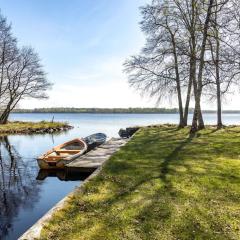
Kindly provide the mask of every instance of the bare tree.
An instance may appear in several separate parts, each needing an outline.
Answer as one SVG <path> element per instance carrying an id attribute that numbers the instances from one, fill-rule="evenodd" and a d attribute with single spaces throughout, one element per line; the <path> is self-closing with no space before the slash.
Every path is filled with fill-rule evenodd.
<path id="1" fill-rule="evenodd" d="M 223 128 L 222 115 L 222 98 L 225 94 L 229 92 L 232 85 L 239 85 L 239 79 L 240 69 L 239 64 L 240 50 L 239 40 L 240 34 L 239 23 L 235 17 L 236 9 L 233 5 L 234 1 L 224 0 L 215 0 L 209 33 L 209 37 L 208 40 L 211 54 L 206 66 L 207 73 L 209 80 L 208 88 L 210 91 L 210 97 L 217 100 L 217 128 Z"/>
<path id="2" fill-rule="evenodd" d="M 7 86 L 8 100 L 5 108 L 0 117 L 0 123 L 3 124 L 7 122 L 8 117 L 10 113 L 18 103 L 21 99 L 28 98 L 47 98 L 46 91 L 51 85 L 46 79 L 45 74 L 40 63 L 40 59 L 33 49 L 29 47 L 24 47 L 15 54 L 9 62 L 6 68 L 6 77 L 5 81 L 7 82 Z"/>
<path id="3" fill-rule="evenodd" d="M 9 98 L 8 91 L 7 93 L 8 87 L 8 82 L 6 81 L 7 71 L 7 65 L 11 62 L 13 57 L 17 54 L 18 54 L 17 43 L 16 39 L 12 36 L 11 29 L 11 25 L 7 23 L 7 19 L 1 15 L 0 16 L 0 108 L 3 110 Z"/>
<path id="4" fill-rule="evenodd" d="M 185 66 L 189 72 L 188 90 L 187 91 L 186 102 L 185 113 L 184 118 L 187 126 L 188 108 L 190 100 L 191 89 L 193 85 L 195 99 L 197 94 L 197 82 L 196 78 L 197 70 L 197 62 L 199 58 L 199 53 L 201 48 L 199 44 L 202 37 L 199 31 L 199 22 L 200 16 L 203 11 L 201 10 L 203 5 L 202 5 L 201 1 L 195 0 L 186 0 L 182 1 L 174 0 L 173 1 L 177 10 L 176 12 L 178 21 L 182 23 L 183 33 L 182 35 L 185 39 L 185 43 L 181 48 L 182 54 L 187 56 L 189 60 L 189 67 Z M 204 126 L 200 105 L 199 107 L 198 121 Z"/>
<path id="5" fill-rule="evenodd" d="M 217 113 L 218 119 L 217 124 L 219 129 L 223 126 L 222 119 L 222 98 L 224 94 L 228 93 L 234 84 L 239 86 L 240 62 L 240 3 L 236 0 L 167 0 L 163 1 L 159 0 L 153 0 L 151 4 L 142 8 L 143 19 L 141 26 L 147 37 L 146 44 L 140 55 L 133 57 L 125 63 L 125 69 L 129 75 L 129 81 L 131 85 L 145 93 L 146 91 L 150 96 L 167 97 L 173 97 L 177 96 L 178 102 L 180 119 L 179 126 L 187 126 L 188 111 L 192 90 L 195 102 L 194 111 L 191 128 L 192 133 L 204 128 L 204 124 L 201 107 L 202 96 L 205 95 L 217 99 Z M 185 100 L 185 108 L 183 108 L 183 100 Z"/>
<path id="6" fill-rule="evenodd" d="M 195 96 L 195 105 L 193 118 L 192 122 L 191 131 L 193 133 L 197 131 L 199 129 L 203 129 L 204 127 L 204 122 L 202 121 L 198 121 L 201 114 L 201 99 L 203 84 L 203 76 L 205 60 L 205 55 L 207 42 L 209 25 L 210 25 L 210 21 L 212 13 L 213 3 L 214 5 L 214 0 L 209 0 L 208 3 L 207 9 L 206 16 L 204 20 L 202 38 L 200 54 L 199 58 L 199 62 L 197 78 L 197 83 L 195 87 L 196 88 L 197 88 Z"/>
<path id="7" fill-rule="evenodd" d="M 12 32 L 11 25 L 7 23 L 7 19 L 0 14 L 0 108 L 1 112 L 0 117 L 0 124 L 3 124 L 7 122 L 10 113 L 19 102 L 21 100 L 25 98 L 39 98 L 39 99 L 47 97 L 46 92 L 51 85 L 46 79 L 46 75 L 40 62 L 40 60 L 37 54 L 31 47 L 27 47 L 19 48 L 17 45 L 17 40 L 13 37 Z"/>
<path id="8" fill-rule="evenodd" d="M 143 92 L 148 93 L 152 96 L 157 96 L 159 102 L 164 96 L 174 96 L 175 92 L 178 100 L 179 116 L 179 127 L 185 127 L 184 118 L 184 113 L 182 99 L 181 79 L 182 71 L 180 65 L 183 60 L 179 54 L 178 47 L 180 39 L 179 34 L 180 29 L 172 7 L 170 2 L 163 2 L 154 0 L 151 5 L 142 8 L 143 21 L 141 23 L 142 29 L 147 36 L 147 40 L 145 48 L 142 51 L 141 55 L 133 57 L 125 63 L 125 71 L 130 74 L 129 79 L 130 85 L 135 87 Z"/>
<path id="9" fill-rule="evenodd" d="M 183 126 L 187 126 L 188 112 L 191 96 L 192 88 L 193 87 L 195 99 L 200 99 L 196 101 L 198 110 L 194 115 L 200 128 L 204 127 L 200 103 L 201 98 L 202 70 L 204 66 L 204 58 L 206 41 L 203 32 L 198 29 L 204 26 L 199 19 L 203 16 L 206 16 L 205 12 L 205 1 L 189 0 L 180 1 L 176 0 L 160 1 L 153 0 L 151 5 L 147 5 L 142 11 L 143 15 L 142 28 L 147 35 L 147 43 L 140 56 L 133 58 L 125 64 L 128 73 L 131 73 L 129 80 L 130 84 L 144 91 L 150 91 L 150 96 L 155 95 L 163 96 L 167 95 L 173 97 L 173 87 L 177 90 L 180 120 L 178 125 Z M 185 100 L 185 107 L 183 111 L 183 93 L 186 93 Z M 207 36 L 209 21 L 205 24 L 207 27 L 205 34 Z M 197 69 L 200 70 L 197 79 Z M 198 63 L 202 61 L 203 67 Z"/>

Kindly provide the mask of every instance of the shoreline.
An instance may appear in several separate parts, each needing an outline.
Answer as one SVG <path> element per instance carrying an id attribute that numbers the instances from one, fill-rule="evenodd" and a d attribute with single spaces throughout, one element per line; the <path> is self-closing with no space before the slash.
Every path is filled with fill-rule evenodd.
<path id="1" fill-rule="evenodd" d="M 167 114 L 165 115 L 172 114 L 180 114 L 177 112 L 138 112 L 134 112 L 122 111 L 124 112 L 118 111 L 96 111 L 82 111 L 84 112 L 78 111 L 55 111 L 47 112 L 41 111 L 13 111 L 12 114 Z M 221 113 L 223 114 L 240 114 L 240 111 L 236 111 L 226 110 Z M 216 114 L 217 112 L 213 110 L 214 111 L 208 110 L 204 111 L 203 109 L 202 113 L 205 114 Z M 193 114 L 193 112 L 189 112 L 189 114 Z"/>
<path id="2" fill-rule="evenodd" d="M 17 135 L 27 134 L 31 135 L 32 134 L 42 134 L 55 133 L 69 130 L 73 128 L 73 126 L 71 126 L 67 123 L 59 122 L 51 122 L 45 121 L 35 122 L 15 121 L 10 121 L 6 124 L 1 124 L 0 127 L 0 135 L 8 135 L 19 134 Z"/>
<path id="3" fill-rule="evenodd" d="M 84 193 L 86 184 L 96 177 L 100 174 L 102 169 L 108 161 L 107 157 L 100 165 L 99 167 L 92 171 L 90 171 L 91 173 L 81 184 L 81 185 L 77 187 L 63 198 L 63 199 L 58 202 L 50 209 L 36 222 L 19 237 L 18 240 L 24 240 L 39 239 L 41 236 L 42 229 L 47 226 L 54 216 L 56 214 L 66 206 L 69 201 L 77 194 L 81 193 L 82 194 Z M 113 155 L 120 150 L 121 146 L 119 149 L 117 149 L 109 155 L 109 158 Z M 68 171 L 74 171 L 74 168 L 70 170 L 72 168 L 70 168 L 66 170 Z M 127 142 L 127 141 L 122 145 L 124 146 Z M 96 151 L 96 149 L 91 151 L 90 152 Z M 75 170 L 80 172 L 82 171 L 80 170 Z"/>
<path id="4" fill-rule="evenodd" d="M 190 239 L 194 236 L 200 239 L 208 239 L 221 233 L 226 238 L 230 237 L 239 238 L 239 231 L 235 227 L 239 218 L 236 212 L 238 205 L 237 199 L 240 193 L 239 182 L 239 141 L 240 127 L 233 128 L 229 127 L 219 130 L 210 127 L 200 131 L 194 136 L 189 135 L 189 128 L 178 129 L 176 125 L 157 125 L 141 128 L 128 143 L 106 163 L 99 174 L 85 185 L 83 192 L 76 192 L 74 196 L 67 201 L 63 208 L 58 210 L 47 222 L 40 233 L 40 239 L 89 239 L 94 239 L 98 237 L 102 239 L 150 239 L 154 237 L 160 239 L 179 238 Z M 210 219 L 212 224 L 208 225 Z"/>
<path id="5" fill-rule="evenodd" d="M 168 135 L 170 141 L 172 136 L 173 131 L 176 135 L 180 134 L 177 138 L 173 137 L 172 141 L 177 141 L 172 145 L 178 144 L 184 143 L 184 146 L 190 144 L 191 146 L 193 140 L 193 145 L 200 144 L 197 139 L 200 138 L 205 139 L 204 136 L 209 138 L 210 135 L 213 135 L 215 140 L 231 133 L 238 135 L 240 131 L 240 129 L 231 129 L 231 127 L 226 127 L 226 129 L 216 131 L 213 129 L 214 125 L 209 126 L 204 130 L 202 130 L 200 135 L 192 138 L 188 136 L 187 129 L 189 128 L 182 129 L 178 129 L 177 125 L 171 124 L 166 124 L 164 125 L 153 125 L 141 127 L 141 130 L 130 144 L 122 150 L 120 154 L 113 156 L 111 163 L 107 161 L 99 168 L 92 173 L 89 177 L 84 180 L 82 184 L 66 196 L 51 209 L 21 236 L 20 235 L 19 239 L 42 239 L 42 237 L 45 239 L 50 239 L 51 233 L 48 237 L 48 235 L 53 229 L 55 233 L 62 235 L 54 228 L 56 223 L 60 219 L 65 221 L 67 217 L 62 215 L 64 213 L 65 216 L 66 211 L 70 211 L 69 206 L 76 204 L 77 208 L 79 208 L 79 202 L 81 203 L 91 196 L 96 194 L 96 201 L 98 198 L 101 203 L 101 198 L 99 199 L 99 193 L 101 196 L 101 191 L 97 192 L 91 190 L 91 188 L 96 189 L 92 186 L 100 187 L 99 190 L 103 190 L 104 196 L 108 193 L 105 192 L 105 188 L 101 189 L 102 187 L 97 185 L 99 184 L 98 177 L 101 181 L 103 180 L 111 185 L 115 183 L 115 173 L 116 174 L 120 177 L 117 173 L 113 165 L 119 161 L 116 159 L 121 159 L 125 162 L 125 157 L 128 156 L 129 151 L 132 152 L 131 149 L 136 148 L 135 150 L 139 151 L 139 147 L 134 145 L 139 143 L 139 137 L 148 137 L 142 132 L 152 132 L 153 136 L 160 136 L 156 133 L 160 130 L 161 134 L 165 135 L 167 131 L 168 132 L 166 136 Z M 81 214 L 88 213 L 88 208 L 80 210 Z M 96 212 L 102 208 L 98 209 L 99 203 L 94 208 L 90 207 Z M 202 200 L 201 207 L 205 205 L 205 201 L 203 198 Z M 185 137 L 189 137 L 191 140 L 190 142 L 186 141 Z M 162 136 L 164 141 L 169 141 L 163 136 Z M 103 165 L 104 167 L 106 163 L 107 167 L 103 171 Z M 114 174 L 110 179 L 108 174 L 112 175 L 113 172 Z M 121 191 L 119 194 L 117 190 L 116 194 L 121 196 Z M 140 190 L 136 190 L 137 194 L 141 192 Z M 89 217 L 91 218 L 92 212 L 90 211 Z M 181 142 L 179 143 L 179 137 L 182 138 Z M 127 166 L 125 170 L 130 167 L 131 169 L 131 165 Z M 151 154 L 157 154 L 151 151 L 150 150 Z M 146 162 L 147 156 L 146 154 L 146 160 L 140 160 Z M 120 179 L 116 182 L 118 186 L 119 181 Z M 199 152 L 200 156 L 203 152 Z M 125 177 L 122 181 L 125 182 Z M 112 165 L 113 169 L 110 169 Z M 179 177 L 183 177 L 180 174 Z M 97 176 L 97 179 L 93 178 Z M 207 184 L 206 187 L 210 187 Z M 197 142 L 194 143 L 195 139 Z M 181 151 L 182 146 L 179 150 Z M 202 167 L 201 165 L 197 167 Z M 150 169 L 152 172 L 152 167 Z M 113 182 L 112 180 L 111 180 L 113 176 Z M 116 186 L 114 185 L 114 190 Z M 132 159 L 127 159 L 131 160 L 132 163 Z M 166 145 L 164 148 L 168 146 Z M 159 156 L 158 154 L 155 156 Z M 134 158 L 136 157 L 134 154 Z M 151 162 L 155 164 L 157 163 Z M 106 178 L 104 177 L 106 174 Z M 75 199 L 80 198 L 77 200 Z M 184 159 L 181 160 L 184 161 Z M 144 170 L 145 173 L 145 167 Z M 233 127 L 237 126 L 232 126 Z"/>
<path id="6" fill-rule="evenodd" d="M 76 192 L 83 192 L 86 184 L 93 178 L 99 174 L 101 170 L 101 168 L 97 169 L 92 173 L 83 181 L 81 185 L 77 187 L 63 198 L 63 199 L 58 202 L 50 209 L 36 222 L 20 236 L 19 236 L 18 240 L 29 240 L 36 239 L 40 238 L 41 232 L 42 230 L 48 223 L 52 218 L 55 213 L 64 208 L 66 203 L 73 197 Z"/>

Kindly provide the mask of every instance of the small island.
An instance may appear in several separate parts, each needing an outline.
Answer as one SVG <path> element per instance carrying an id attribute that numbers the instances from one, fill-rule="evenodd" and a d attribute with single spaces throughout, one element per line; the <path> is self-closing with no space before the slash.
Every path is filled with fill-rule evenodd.
<path id="1" fill-rule="evenodd" d="M 0 134 L 38 134 L 51 133 L 69 130 L 69 129 L 74 128 L 67 123 L 61 122 L 51 122 L 47 121 L 33 122 L 13 121 L 10 122 L 5 123 L 7 124 L 1 124 L 0 127 Z"/>

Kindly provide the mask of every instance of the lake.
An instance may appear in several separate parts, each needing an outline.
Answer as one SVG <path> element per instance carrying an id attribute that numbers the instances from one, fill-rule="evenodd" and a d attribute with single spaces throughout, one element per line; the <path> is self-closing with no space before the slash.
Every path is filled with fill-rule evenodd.
<path id="1" fill-rule="evenodd" d="M 136 125 L 144 125 L 166 123 L 177 123 L 178 119 L 178 114 L 80 114 L 45 113 L 47 114 L 37 113 L 32 114 L 11 114 L 10 119 L 22 121 L 39 121 L 44 120 L 51 121 L 53 116 L 55 121 L 62 121 L 67 122 L 75 128 L 59 134 L 33 135 L 29 136 L 25 135 L 2 137 L 0 139 L 0 239 L 16 239 L 31 226 L 52 207 L 66 195 L 82 182 L 88 176 L 80 175 L 70 176 L 63 172 L 51 172 L 48 177 L 45 172 L 40 172 L 36 160 L 37 156 L 48 150 L 54 146 L 76 137 L 83 137 L 96 132 L 104 132 L 110 137 L 116 137 L 120 128 Z M 224 124 L 240 124 L 240 114 L 223 114 Z M 215 124 L 216 120 L 216 114 L 205 114 L 204 117 L 206 124 Z"/>

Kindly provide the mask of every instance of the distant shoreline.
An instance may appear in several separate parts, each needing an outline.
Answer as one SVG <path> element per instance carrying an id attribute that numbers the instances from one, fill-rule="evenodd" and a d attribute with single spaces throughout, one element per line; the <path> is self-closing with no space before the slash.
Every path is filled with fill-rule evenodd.
<path id="1" fill-rule="evenodd" d="M 178 110 L 175 108 L 170 109 L 164 108 L 37 108 L 35 109 L 16 109 L 11 113 L 55 113 L 53 114 L 60 113 L 80 113 L 87 114 L 85 113 L 96 114 L 177 114 Z M 240 114 L 240 110 L 226 110 L 222 112 L 225 114 Z M 213 114 L 217 112 L 214 110 L 204 110 L 201 112 L 206 113 L 211 113 Z M 193 109 L 189 109 L 189 113 L 193 113 Z"/>

